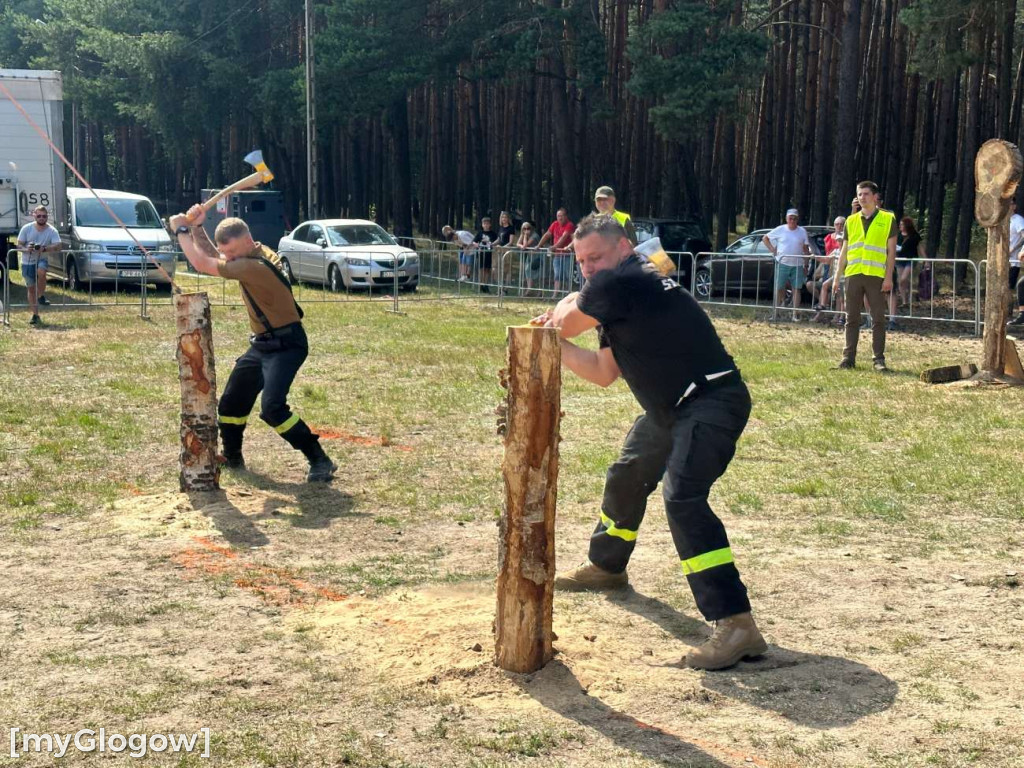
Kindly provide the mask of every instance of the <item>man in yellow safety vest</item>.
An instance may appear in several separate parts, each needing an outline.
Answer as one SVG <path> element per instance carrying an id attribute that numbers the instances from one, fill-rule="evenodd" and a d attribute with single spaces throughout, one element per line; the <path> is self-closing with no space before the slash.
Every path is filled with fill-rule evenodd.
<path id="1" fill-rule="evenodd" d="M 624 228 L 627 237 L 633 245 L 637 246 L 637 235 L 629 213 L 616 210 L 616 199 L 614 190 L 609 186 L 600 186 L 595 193 L 595 206 L 597 213 L 611 216 Z"/>
<path id="2" fill-rule="evenodd" d="M 892 291 L 898 229 L 895 213 L 879 208 L 879 188 L 873 181 L 862 181 L 857 186 L 857 197 L 861 210 L 846 219 L 844 241 L 837 270 L 833 279 L 833 291 L 837 286 L 841 275 L 846 281 L 845 301 L 847 313 L 845 347 L 838 369 L 854 369 L 861 321 L 862 303 L 867 299 L 872 320 L 872 346 L 874 371 L 887 372 L 885 357 L 885 322 L 886 300 L 883 294 Z"/>

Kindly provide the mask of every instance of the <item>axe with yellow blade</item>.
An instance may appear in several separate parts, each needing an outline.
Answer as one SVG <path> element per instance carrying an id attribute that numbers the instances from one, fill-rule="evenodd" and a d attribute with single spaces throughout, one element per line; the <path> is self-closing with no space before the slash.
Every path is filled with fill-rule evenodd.
<path id="1" fill-rule="evenodd" d="M 242 179 L 223 189 L 202 204 L 202 208 L 206 211 L 212 210 L 218 202 L 232 193 L 248 189 L 273 180 L 274 176 L 264 161 L 261 150 L 254 150 L 245 156 L 244 160 L 255 168 L 256 172 Z"/>

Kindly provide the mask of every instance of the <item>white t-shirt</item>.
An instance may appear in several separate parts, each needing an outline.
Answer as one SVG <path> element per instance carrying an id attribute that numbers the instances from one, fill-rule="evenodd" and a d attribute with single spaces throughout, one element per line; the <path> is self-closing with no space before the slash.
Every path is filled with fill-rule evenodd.
<path id="1" fill-rule="evenodd" d="M 28 223 L 19 231 L 18 242 L 30 245 L 39 245 L 43 247 L 61 243 L 59 232 L 49 223 L 44 229 L 39 230 L 34 223 Z M 28 265 L 37 264 L 41 255 L 45 260 L 49 255 L 33 251 L 20 253 L 22 263 Z"/>
<path id="2" fill-rule="evenodd" d="M 462 230 L 459 230 L 455 232 L 457 242 L 465 248 L 473 246 L 474 242 L 474 235 L 470 232 Z"/>
<path id="3" fill-rule="evenodd" d="M 791 230 L 787 225 L 783 224 L 770 231 L 766 236 L 774 245 L 781 264 L 787 266 L 802 266 L 804 262 L 804 244 L 810 249 L 810 242 L 806 231 L 801 225 Z"/>
<path id="4" fill-rule="evenodd" d="M 1010 218 L 1009 229 L 1010 266 L 1020 266 L 1020 262 L 1021 246 L 1024 245 L 1024 216 L 1015 212 Z"/>

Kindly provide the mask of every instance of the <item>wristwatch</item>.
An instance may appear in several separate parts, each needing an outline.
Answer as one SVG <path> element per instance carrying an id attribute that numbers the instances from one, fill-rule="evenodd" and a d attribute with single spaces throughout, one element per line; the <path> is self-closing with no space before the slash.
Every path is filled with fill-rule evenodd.
<path id="1" fill-rule="evenodd" d="M 180 225 L 176 230 L 176 234 L 180 235 L 181 234 L 191 234 L 191 227 L 184 225 Z"/>

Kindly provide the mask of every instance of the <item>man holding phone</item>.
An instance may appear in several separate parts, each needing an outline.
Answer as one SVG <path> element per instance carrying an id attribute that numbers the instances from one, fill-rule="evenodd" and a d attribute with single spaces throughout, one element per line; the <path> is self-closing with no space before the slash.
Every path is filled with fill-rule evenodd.
<path id="1" fill-rule="evenodd" d="M 21 269 L 26 285 L 28 302 L 32 312 L 30 324 L 39 325 L 41 321 L 38 312 L 38 305 L 49 305 L 44 295 L 48 265 L 47 253 L 61 251 L 62 247 L 59 233 L 48 221 L 48 211 L 45 206 L 39 206 L 33 210 L 34 223 L 26 224 L 20 231 L 18 237 L 18 249 L 21 253 Z"/>

